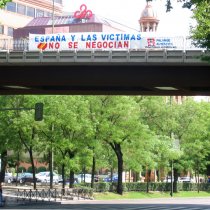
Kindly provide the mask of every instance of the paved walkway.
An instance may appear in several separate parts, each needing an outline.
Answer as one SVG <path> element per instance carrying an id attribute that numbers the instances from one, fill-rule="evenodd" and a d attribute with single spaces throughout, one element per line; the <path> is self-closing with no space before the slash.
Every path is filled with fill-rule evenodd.
<path id="1" fill-rule="evenodd" d="M 57 202 L 41 202 L 25 203 L 20 205 L 3 207 L 6 209 L 63 209 L 86 210 L 99 210 L 97 209 L 104 210 L 171 210 L 210 210 L 210 198 L 206 197 L 207 198 L 173 198 L 149 199 L 127 200 L 111 200 L 107 201 L 87 200 L 77 200 Z"/>

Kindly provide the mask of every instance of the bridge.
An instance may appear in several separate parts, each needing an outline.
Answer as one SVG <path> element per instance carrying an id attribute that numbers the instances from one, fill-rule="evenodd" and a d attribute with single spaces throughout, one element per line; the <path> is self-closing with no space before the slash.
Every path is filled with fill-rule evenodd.
<path id="1" fill-rule="evenodd" d="M 94 50 L 84 51 L 80 50 L 76 51 L 52 51 L 4 50 L 0 50 L 0 94 L 94 94 L 106 94 L 147 95 L 205 95 L 210 96 L 210 64 L 200 60 L 200 56 L 205 55 L 209 55 L 209 52 L 200 50 L 187 50 L 146 49 L 142 50 L 114 50 L 110 51 Z"/>

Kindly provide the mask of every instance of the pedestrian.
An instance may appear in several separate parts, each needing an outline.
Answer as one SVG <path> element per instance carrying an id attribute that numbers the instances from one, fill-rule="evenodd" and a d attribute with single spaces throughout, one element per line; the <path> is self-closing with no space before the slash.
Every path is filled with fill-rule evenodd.
<path id="1" fill-rule="evenodd" d="M 0 205 L 1 207 L 5 206 L 5 200 L 3 194 L 2 188 L 2 184 L 0 181 Z"/>

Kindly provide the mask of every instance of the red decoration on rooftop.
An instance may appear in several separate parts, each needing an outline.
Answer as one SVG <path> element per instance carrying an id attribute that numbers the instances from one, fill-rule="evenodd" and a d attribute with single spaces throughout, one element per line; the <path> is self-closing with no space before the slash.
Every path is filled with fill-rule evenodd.
<path id="1" fill-rule="evenodd" d="M 92 17 L 92 11 L 91 10 L 87 10 L 87 6 L 84 4 L 83 3 L 80 7 L 80 10 L 76 11 L 74 14 L 74 18 L 81 19 L 88 19 Z"/>

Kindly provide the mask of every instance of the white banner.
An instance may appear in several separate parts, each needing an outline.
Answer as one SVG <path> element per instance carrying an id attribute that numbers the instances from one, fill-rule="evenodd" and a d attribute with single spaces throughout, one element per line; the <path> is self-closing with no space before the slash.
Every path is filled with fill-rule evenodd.
<path id="1" fill-rule="evenodd" d="M 107 50 L 118 50 L 139 49 L 148 49 L 146 48 L 162 49 L 166 48 L 171 49 L 184 49 L 184 37 L 157 37 L 157 35 L 146 35 L 146 33 L 92 33 L 94 32 L 89 33 L 70 33 L 48 34 L 44 35 L 36 34 L 29 34 L 29 50 L 32 51 L 42 50 L 43 51 L 47 51 L 78 50 L 92 50 L 96 49 Z"/>

